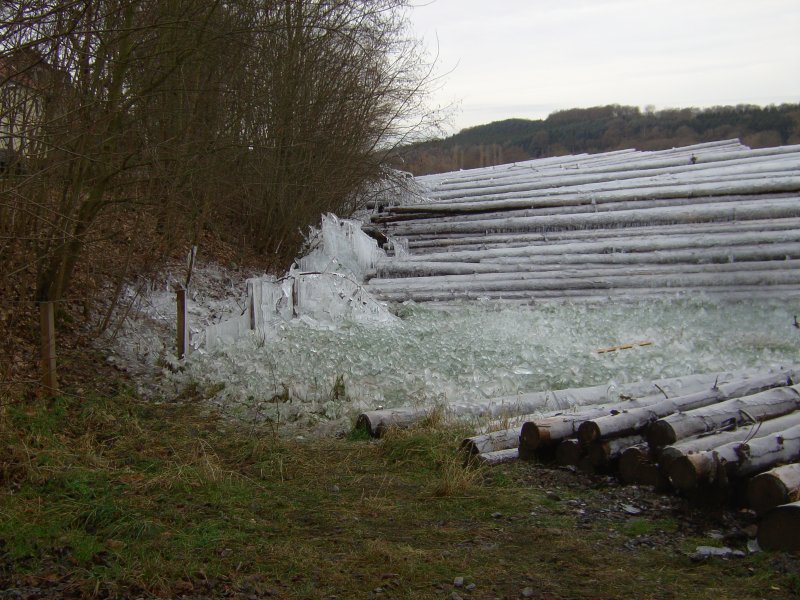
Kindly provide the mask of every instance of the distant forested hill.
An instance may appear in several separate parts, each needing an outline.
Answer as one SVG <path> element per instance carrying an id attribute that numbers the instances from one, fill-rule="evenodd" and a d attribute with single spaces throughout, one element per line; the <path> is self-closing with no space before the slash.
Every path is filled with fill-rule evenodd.
<path id="1" fill-rule="evenodd" d="M 643 111 L 637 107 L 613 105 L 583 109 L 571 109 L 553 113 L 543 120 L 510 119 L 465 129 L 449 138 L 417 144 L 403 148 L 398 155 L 397 166 L 418 175 L 487 166 L 544 157 L 581 153 L 594 153 L 629 148 L 644 150 L 657 150 L 703 142 L 735 138 L 752 147 L 763 147 L 800 143 L 800 104 L 785 104 L 778 106 L 761 107 L 752 105 L 723 106 L 704 109 L 672 109 L 657 111 L 647 108 Z"/>

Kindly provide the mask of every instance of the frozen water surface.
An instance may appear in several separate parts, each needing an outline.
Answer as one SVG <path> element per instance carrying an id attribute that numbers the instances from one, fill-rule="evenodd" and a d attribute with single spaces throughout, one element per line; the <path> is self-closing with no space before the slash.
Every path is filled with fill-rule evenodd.
<path id="1" fill-rule="evenodd" d="M 695 297 L 633 303 L 554 303 L 531 306 L 499 303 L 407 304 L 395 307 L 399 320 L 379 326 L 343 322 L 329 326 L 295 320 L 278 324 L 268 338 L 255 333 L 214 350 L 195 352 L 187 359 L 184 371 L 175 377 L 208 385 L 225 384 L 215 401 L 236 414 L 286 421 L 313 421 L 351 416 L 360 410 L 391 406 L 477 399 L 535 391 L 617 383 L 760 366 L 800 363 L 800 329 L 793 327 L 793 316 L 800 313 L 799 300 L 719 302 Z M 597 349 L 646 340 L 652 345 L 599 354 Z"/>

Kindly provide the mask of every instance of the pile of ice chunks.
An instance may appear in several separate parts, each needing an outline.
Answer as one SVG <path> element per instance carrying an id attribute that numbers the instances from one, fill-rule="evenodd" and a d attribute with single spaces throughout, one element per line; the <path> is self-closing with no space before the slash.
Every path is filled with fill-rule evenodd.
<path id="1" fill-rule="evenodd" d="M 262 410 L 263 418 L 282 421 L 342 418 L 370 408 L 476 399 L 552 389 L 606 384 L 611 386 L 632 381 L 775 364 L 796 364 L 800 358 L 800 331 L 793 326 L 793 315 L 800 312 L 799 300 L 720 302 L 697 297 L 626 303 L 525 305 L 497 303 L 405 305 L 395 308 L 399 318 L 392 325 L 376 326 L 345 320 L 334 325 L 311 327 L 297 320 L 278 323 L 269 339 L 254 333 L 205 353 L 195 353 L 187 359 L 184 371 L 173 376 L 208 384 L 226 383 L 217 400 L 222 406 L 241 411 Z M 651 344 L 599 354 L 599 348 L 644 341 Z"/>

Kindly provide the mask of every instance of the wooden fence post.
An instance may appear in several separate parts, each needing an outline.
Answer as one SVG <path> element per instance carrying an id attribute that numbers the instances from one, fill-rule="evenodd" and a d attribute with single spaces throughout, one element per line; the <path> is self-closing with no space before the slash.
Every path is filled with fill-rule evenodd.
<path id="1" fill-rule="evenodd" d="M 50 301 L 40 302 L 41 347 L 41 355 L 40 362 L 43 391 L 43 395 L 52 395 L 58 392 L 58 386 L 56 366 L 56 346 L 55 335 L 54 302 Z"/>
<path id="2" fill-rule="evenodd" d="M 183 286 L 176 286 L 177 309 L 176 338 L 177 358 L 180 360 L 184 358 L 186 353 L 187 314 L 186 295 L 186 288 Z"/>

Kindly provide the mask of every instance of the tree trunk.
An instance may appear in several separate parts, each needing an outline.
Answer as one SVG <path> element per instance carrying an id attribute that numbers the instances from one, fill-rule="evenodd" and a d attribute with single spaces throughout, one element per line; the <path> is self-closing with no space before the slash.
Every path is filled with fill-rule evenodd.
<path id="1" fill-rule="evenodd" d="M 778 467 L 754 477 L 749 481 L 747 495 L 749 506 L 759 514 L 763 514 L 777 506 L 800 500 L 800 464 L 796 463 Z"/>
<path id="2" fill-rule="evenodd" d="M 759 525 L 757 539 L 760 547 L 766 550 L 772 550 L 794 552 L 800 550 L 800 511 L 800 500 L 773 508 L 764 517 Z"/>
<path id="3" fill-rule="evenodd" d="M 791 413 L 800 408 L 800 386 L 795 386 L 776 388 L 753 395 L 726 401 L 715 405 L 669 416 L 653 423 L 647 433 L 648 442 L 655 448 L 666 446 L 689 436 L 715 430 L 730 424 L 743 424 L 749 421 L 761 421 Z"/>
<path id="4" fill-rule="evenodd" d="M 644 407 L 625 410 L 602 417 L 583 422 L 578 429 L 578 439 L 585 445 L 603 439 L 637 433 L 658 419 L 680 411 L 689 411 L 721 402 L 725 400 L 747 396 L 780 386 L 791 385 L 793 376 L 788 370 L 751 379 L 744 379 L 717 386 L 707 390 L 671 399 L 666 399 Z"/>

